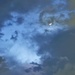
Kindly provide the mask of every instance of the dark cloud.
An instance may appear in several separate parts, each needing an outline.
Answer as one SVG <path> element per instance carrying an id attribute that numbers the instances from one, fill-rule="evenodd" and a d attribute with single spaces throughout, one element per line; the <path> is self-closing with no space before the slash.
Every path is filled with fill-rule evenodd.
<path id="1" fill-rule="evenodd" d="M 59 33 L 54 36 L 48 35 L 39 35 L 39 34 L 35 37 L 34 38 L 35 42 L 36 41 L 40 48 L 39 49 L 38 54 L 43 56 L 42 57 L 41 59 L 43 63 L 42 66 L 43 64 L 43 70 L 45 75 L 50 74 L 52 75 L 60 69 L 63 69 L 68 62 L 73 63 L 75 63 L 74 56 L 75 58 L 75 40 L 74 42 L 75 34 L 75 28 L 72 28 L 66 31 L 61 30 L 60 33 Z M 48 55 L 45 54 L 48 53 Z M 53 56 L 50 56 L 51 55 Z"/>
<path id="2" fill-rule="evenodd" d="M 59 69 L 55 74 L 52 75 L 72 75 L 70 74 L 75 75 L 75 64 L 73 64 L 67 63 L 63 69 Z"/>
<path id="3" fill-rule="evenodd" d="M 59 57 L 62 57 L 60 56 L 65 57 L 65 56 L 68 57 L 70 60 L 70 62 L 75 62 L 74 58 L 75 54 L 75 42 L 74 37 L 75 39 L 75 35 L 74 32 L 75 34 L 75 29 L 70 29 L 72 30 L 69 30 L 60 34 L 55 37 L 51 43 L 50 47 L 52 48 L 53 52 L 53 54 Z"/>

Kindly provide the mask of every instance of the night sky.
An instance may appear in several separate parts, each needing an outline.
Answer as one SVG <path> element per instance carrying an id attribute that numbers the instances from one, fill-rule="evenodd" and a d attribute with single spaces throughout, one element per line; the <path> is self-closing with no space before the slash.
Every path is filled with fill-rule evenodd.
<path id="1" fill-rule="evenodd" d="M 75 75 L 75 0 L 0 0 L 0 75 Z"/>

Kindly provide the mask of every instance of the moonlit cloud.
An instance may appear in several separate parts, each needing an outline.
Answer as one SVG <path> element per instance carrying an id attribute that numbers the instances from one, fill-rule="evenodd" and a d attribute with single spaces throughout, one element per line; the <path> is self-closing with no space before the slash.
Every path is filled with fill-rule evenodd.
<path id="1" fill-rule="evenodd" d="M 32 8 L 29 12 L 25 13 L 21 13 L 16 11 L 13 11 L 9 12 L 11 17 L 12 18 L 5 20 L 2 24 L 5 26 L 1 28 L 0 34 L 2 34 L 2 36 L 0 38 L 0 56 L 3 56 L 5 59 L 7 64 L 9 65 L 9 69 L 13 71 L 15 70 L 19 75 L 33 75 L 33 74 L 38 75 L 42 75 L 42 72 L 45 75 L 50 75 L 52 74 L 57 75 L 61 74 L 61 69 L 59 69 L 61 66 L 62 63 L 62 66 L 70 60 L 67 56 L 61 57 L 62 56 L 56 57 L 56 52 L 60 54 L 61 55 L 63 53 L 63 54 L 67 55 L 65 51 L 67 51 L 61 49 L 64 49 L 67 43 L 66 41 L 64 45 L 63 44 L 64 48 L 60 46 L 64 41 L 62 40 L 61 42 L 56 38 L 61 34 L 62 36 L 63 37 L 65 32 L 66 33 L 69 29 L 69 26 L 65 22 L 66 20 L 70 20 L 70 14 L 75 11 L 70 11 L 66 9 L 67 1 L 68 0 L 58 0 L 52 1 L 54 0 L 50 1 L 52 2 L 51 4 L 53 7 L 54 9 L 52 14 L 50 8 L 46 9 L 40 8 L 40 5 L 34 9 L 32 11 Z M 18 18 L 20 18 L 21 16 L 22 20 L 20 24 L 18 21 Z M 42 22 L 41 23 L 40 19 L 41 11 L 43 15 L 41 16 L 42 20 Z M 23 71 L 23 73 L 20 71 L 22 73 L 20 74 L 19 74 L 19 70 L 24 70 Z M 16 65 L 19 65 L 13 69 L 11 69 Z M 67 39 L 65 35 L 65 42 Z M 64 73 L 64 69 L 68 67 L 64 67 L 63 71 Z M 61 5 L 61 7 L 60 8 L 56 8 L 59 7 L 59 6 Z M 61 54 L 61 50 L 64 51 Z M 52 52 L 55 53 L 55 54 L 52 54 Z M 13 65 L 11 64 L 14 64 L 15 61 L 15 65 Z M 12 66 L 11 68 L 10 65 Z M 15 7 L 14 5 L 13 7 Z M 64 33 L 62 34 L 60 33 Z M 61 37 L 59 38 L 61 39 Z M 58 49 L 59 51 L 57 51 Z M 13 75 L 15 75 L 14 73 Z M 32 3 L 31 4 L 32 6 Z M 60 47 L 60 50 L 59 49 Z M 37 72 L 34 72 L 35 71 Z"/>
<path id="2" fill-rule="evenodd" d="M 49 34 L 57 33 L 59 28 L 60 29 L 62 29 L 60 30 L 64 29 L 64 27 L 58 24 L 56 26 L 55 24 L 49 27 L 49 26 L 40 25 L 42 24 L 39 22 L 39 13 L 40 13 L 39 9 L 37 9 L 35 10 L 30 12 L 26 14 L 20 14 L 16 12 L 11 12 L 11 16 L 12 16 L 11 20 L 8 20 L 4 22 L 5 27 L 2 28 L 1 33 L 5 34 L 4 35 L 1 39 L 4 43 L 5 41 L 8 46 L 5 47 L 6 49 L 5 51 L 7 55 L 7 57 L 11 57 L 15 59 L 16 61 L 17 59 L 17 62 L 23 63 L 27 62 L 31 62 L 35 61 L 39 63 L 40 61 L 40 56 L 37 55 L 37 51 L 39 47 L 36 43 L 37 42 L 32 42 L 34 41 L 30 38 L 33 38 L 34 35 L 39 34 L 43 34 L 45 33 L 45 29 L 48 29 L 49 30 Z M 22 24 L 20 25 L 18 25 L 17 21 L 18 17 L 21 17 L 19 16 L 23 17 L 24 20 Z M 14 38 L 16 38 L 15 42 L 12 38 L 11 40 L 12 36 Z M 10 22 L 11 24 L 9 27 Z M 11 44 L 11 48 L 10 46 Z M 7 53 L 6 51 L 7 50 Z"/>

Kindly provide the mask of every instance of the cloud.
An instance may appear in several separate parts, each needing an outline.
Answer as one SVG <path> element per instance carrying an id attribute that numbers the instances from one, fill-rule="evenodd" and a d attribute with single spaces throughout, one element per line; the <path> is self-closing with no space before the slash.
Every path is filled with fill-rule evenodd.
<path id="1" fill-rule="evenodd" d="M 67 63 L 63 69 L 59 69 L 55 74 L 52 75 L 75 75 L 75 64 L 72 64 L 68 63 L 68 65 Z"/>
<path id="2" fill-rule="evenodd" d="M 60 21 L 60 20 L 64 22 L 64 21 L 69 19 L 70 17 L 69 13 L 71 13 L 71 11 L 63 9 L 61 12 L 60 10 L 55 8 L 55 10 L 57 10 L 58 11 L 53 14 L 52 15 L 49 11 L 50 8 L 46 10 L 44 9 L 43 8 L 44 12 L 43 13 L 47 12 L 49 14 L 50 18 L 53 17 L 54 17 L 53 22 L 53 24 L 51 19 L 52 26 L 51 24 L 51 26 L 41 23 L 39 17 L 40 19 L 39 15 L 41 14 L 41 8 L 39 7 L 35 7 L 37 8 L 32 10 L 31 8 L 34 8 L 35 5 L 36 4 L 38 3 L 37 0 L 35 4 L 33 4 L 34 0 L 31 2 L 28 1 L 30 0 L 25 0 L 27 1 L 26 3 L 22 0 L 23 1 L 17 0 L 13 0 L 14 5 L 13 7 L 15 11 L 11 11 L 10 15 L 11 17 L 5 21 L 4 22 L 4 27 L 1 28 L 1 35 L 2 35 L 0 39 L 0 56 L 4 56 L 7 61 L 7 64 L 11 65 L 11 68 L 9 65 L 10 70 L 15 71 L 16 73 L 17 74 L 18 72 L 18 75 L 30 75 L 32 74 L 37 75 L 41 75 L 43 72 L 43 75 L 52 74 L 53 74 L 58 71 L 60 67 L 60 69 L 69 61 L 71 60 L 68 58 L 72 58 L 73 61 L 74 59 L 74 52 L 70 51 L 67 50 L 72 48 L 69 48 L 65 50 L 66 47 L 68 42 L 69 42 L 69 47 L 71 47 L 70 45 L 71 41 L 71 37 L 74 41 L 74 34 L 73 34 L 75 31 L 71 34 L 68 33 L 71 31 L 65 31 L 69 28 L 68 27 L 65 23 L 63 25 Z M 66 5 L 65 0 L 59 1 L 61 0 L 57 0 L 57 1 L 58 2 L 54 1 L 54 4 L 59 5 L 59 3 Z M 32 62 L 38 64 L 40 64 L 42 66 L 42 70 L 40 66 L 35 66 L 35 64 L 31 64 Z M 47 13 L 46 15 L 44 14 L 45 17 L 43 18 L 45 23 L 45 21 L 48 22 L 45 19 L 47 18 L 48 20 Z M 22 10 L 27 10 L 26 11 L 30 10 L 29 12 L 25 13 L 20 13 L 24 11 Z M 42 1 L 43 7 L 46 2 L 46 0 L 42 0 L 44 1 L 43 2 Z M 25 9 L 25 6 L 27 6 L 27 9 Z M 22 21 L 19 23 L 20 19 Z M 49 4 L 49 0 L 48 1 L 47 3 Z M 58 20 L 59 20 L 59 22 L 55 21 Z M 75 48 L 73 44 L 72 47 L 74 47 Z M 73 52 L 73 56 L 71 55 Z M 62 45 L 63 43 L 64 47 Z M 16 12 L 19 11 L 21 12 Z M 12 75 L 15 75 L 15 73 L 14 74 Z M 42 15 L 41 17 L 43 17 Z M 30 72 L 29 70 L 30 68 Z M 22 8 L 23 6 L 23 9 Z M 70 36 L 71 35 L 73 36 Z M 71 53 L 68 53 L 69 52 Z M 16 67 L 13 67 L 14 66 Z M 35 71 L 37 72 L 34 72 Z"/>

